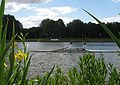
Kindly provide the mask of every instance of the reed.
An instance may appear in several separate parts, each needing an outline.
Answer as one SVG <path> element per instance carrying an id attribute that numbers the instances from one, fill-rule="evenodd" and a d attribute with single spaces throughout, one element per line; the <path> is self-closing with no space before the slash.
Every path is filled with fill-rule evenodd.
<path id="1" fill-rule="evenodd" d="M 2 21 L 3 23 L 2 19 L 4 14 L 5 4 L 5 0 L 2 0 L 0 6 L 0 85 L 11 85 L 15 84 L 20 85 L 26 85 L 27 80 L 26 76 L 27 76 L 28 69 L 30 64 L 30 61 L 31 57 L 28 58 L 29 52 L 26 51 L 26 47 L 25 42 L 24 43 L 25 38 L 23 35 L 22 37 L 18 36 L 20 37 L 22 42 L 23 42 L 23 48 L 24 48 L 23 50 L 16 46 L 15 45 L 15 40 L 16 36 L 15 31 L 15 25 L 13 21 L 13 29 L 11 41 L 7 44 L 9 45 L 6 45 L 6 41 L 7 27 L 9 21 L 8 19 L 5 27 L 4 29 L 2 25 Z M 18 51 L 15 51 L 16 50 Z"/>
<path id="2" fill-rule="evenodd" d="M 84 9 L 81 9 L 84 11 L 97 21 L 99 24 L 108 34 L 117 45 L 120 49 L 120 42 L 118 38 L 113 34 L 107 26 L 98 19 L 93 15 Z M 120 15 L 120 14 L 119 13 L 119 15 Z"/>

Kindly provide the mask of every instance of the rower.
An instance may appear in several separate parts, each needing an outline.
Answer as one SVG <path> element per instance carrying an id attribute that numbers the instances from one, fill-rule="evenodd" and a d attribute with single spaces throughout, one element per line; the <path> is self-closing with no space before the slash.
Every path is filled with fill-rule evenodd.
<path id="1" fill-rule="evenodd" d="M 85 50 L 86 44 L 84 41 L 82 48 L 83 52 Z"/>
<path id="2" fill-rule="evenodd" d="M 69 49 L 71 49 L 72 45 L 72 42 L 70 42 L 70 44 L 68 48 Z"/>

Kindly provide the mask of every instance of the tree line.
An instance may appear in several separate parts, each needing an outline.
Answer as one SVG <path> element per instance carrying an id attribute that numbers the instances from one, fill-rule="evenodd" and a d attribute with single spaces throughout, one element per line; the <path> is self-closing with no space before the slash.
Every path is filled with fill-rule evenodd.
<path id="1" fill-rule="evenodd" d="M 14 16 L 11 15 L 5 15 L 3 16 L 3 29 L 4 29 L 8 21 L 8 25 L 7 25 L 7 36 L 6 37 L 7 37 L 7 39 L 11 39 L 12 36 L 12 31 L 13 31 L 13 21 L 15 26 L 15 33 L 17 34 L 17 33 L 20 33 L 21 30 L 23 29 L 23 26 L 22 23 L 19 22 L 18 20 L 16 20 Z M 3 30 L 3 31 L 5 31 Z"/>
<path id="2" fill-rule="evenodd" d="M 8 29 L 7 38 L 10 39 L 12 35 L 12 30 L 13 24 L 12 24 L 14 20 L 15 25 L 15 29 L 17 34 L 22 33 L 24 34 L 28 33 L 29 34 L 25 37 L 29 39 L 38 38 L 109 38 L 109 36 L 99 24 L 96 24 L 91 22 L 85 23 L 78 19 L 74 20 L 70 22 L 65 25 L 62 19 L 58 19 L 57 21 L 50 19 L 45 19 L 38 25 L 40 26 L 28 28 L 23 28 L 22 22 L 21 24 L 18 20 L 16 20 L 14 16 L 8 15 L 6 15 L 2 18 L 4 19 L 3 22 L 3 26 L 4 28 L 7 21 L 8 20 L 9 20 L 8 23 Z M 120 33 L 119 33 L 120 31 L 120 23 L 118 22 L 113 22 L 111 23 L 103 23 L 106 24 L 109 28 L 119 39 Z"/>

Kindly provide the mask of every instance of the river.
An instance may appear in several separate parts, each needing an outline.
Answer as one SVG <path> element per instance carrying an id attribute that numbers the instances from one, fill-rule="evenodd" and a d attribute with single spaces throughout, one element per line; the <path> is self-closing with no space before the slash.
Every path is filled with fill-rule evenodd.
<path id="1" fill-rule="evenodd" d="M 53 64 L 60 66 L 62 68 L 63 72 L 67 72 L 72 66 L 77 66 L 77 64 L 79 60 L 79 56 L 81 56 L 82 58 L 83 53 L 75 52 L 30 52 L 30 55 L 33 54 L 31 61 L 31 63 L 28 75 L 29 77 L 33 77 L 38 75 L 42 75 L 45 74 L 43 73 L 47 71 L 49 72 L 52 68 L 55 65 Z M 41 51 L 45 50 L 44 51 L 60 49 L 66 47 L 68 47 L 70 43 L 68 42 L 26 42 L 27 46 L 28 44 L 27 50 L 32 51 Z M 116 43 L 110 42 L 86 42 L 86 47 L 84 47 L 88 50 L 119 50 L 118 45 L 117 47 Z M 107 65 L 109 63 L 115 64 L 113 65 L 120 69 L 120 56 L 118 56 L 118 53 L 95 53 L 96 57 L 100 57 L 101 55 L 102 54 Z M 82 43 L 84 42 L 73 42 L 72 48 L 82 48 Z M 22 49 L 21 43 L 18 43 L 19 47 L 21 47 Z"/>

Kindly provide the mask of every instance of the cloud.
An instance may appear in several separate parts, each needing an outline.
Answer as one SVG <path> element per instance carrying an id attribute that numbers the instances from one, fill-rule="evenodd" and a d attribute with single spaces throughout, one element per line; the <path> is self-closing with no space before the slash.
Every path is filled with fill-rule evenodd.
<path id="1" fill-rule="evenodd" d="M 47 3 L 53 0 L 9 0 L 7 1 L 11 2 L 24 3 L 32 3 L 30 4 L 37 3 L 41 3 L 46 2 Z"/>
<path id="2" fill-rule="evenodd" d="M 76 11 L 76 8 L 72 8 L 68 6 L 63 6 L 65 7 L 52 7 L 51 10 L 55 11 L 61 14 L 65 14 L 70 13 Z"/>
<path id="3" fill-rule="evenodd" d="M 60 14 L 48 8 L 36 8 L 32 11 L 36 13 L 36 15 L 41 16 L 49 16 L 50 17 L 59 15 Z"/>
<path id="4" fill-rule="evenodd" d="M 113 2 L 118 3 L 120 2 L 120 0 L 112 0 Z"/>
<path id="5" fill-rule="evenodd" d="M 99 20 L 102 22 L 106 22 L 104 23 L 111 22 L 120 22 L 120 16 L 118 14 L 117 16 L 109 17 L 101 19 Z M 92 22 L 96 23 L 98 22 L 94 21 Z"/>
<path id="6" fill-rule="evenodd" d="M 25 2 L 29 1 L 27 0 L 9 0 L 8 4 L 7 2 L 5 9 L 6 7 L 5 13 L 8 14 L 13 14 L 13 16 L 16 12 L 17 14 L 20 13 L 21 10 L 25 10 L 31 13 L 32 14 L 34 13 L 34 15 L 32 15 L 28 14 L 30 15 L 26 17 L 25 16 L 21 17 L 17 16 L 18 17 L 17 19 L 22 23 L 25 28 L 29 28 L 34 26 L 38 26 L 41 22 L 43 19 L 47 19 L 48 18 L 56 20 L 61 18 L 62 19 L 66 22 L 64 23 L 66 23 L 74 19 L 67 17 L 61 17 L 64 16 L 66 14 L 72 13 L 76 11 L 76 8 L 71 7 L 67 6 L 59 7 L 43 8 L 39 8 L 34 6 L 31 4 L 26 4 Z M 37 2 L 52 1 L 50 0 L 29 0 L 30 3 L 34 2 L 33 3 Z"/>
<path id="7" fill-rule="evenodd" d="M 72 13 L 77 10 L 75 9 L 77 8 L 73 8 L 68 6 L 63 6 L 65 7 L 58 7 L 44 8 L 33 8 L 33 10 L 31 11 L 33 11 L 35 15 L 33 17 L 33 15 L 25 17 L 18 18 L 18 20 L 22 23 L 25 28 L 33 27 L 34 26 L 38 26 L 41 22 L 43 19 L 47 19 L 47 18 L 55 20 L 62 19 L 63 19 L 64 22 L 67 23 L 73 20 L 72 18 L 66 17 L 63 15 L 67 14 Z"/>
<path id="8" fill-rule="evenodd" d="M 8 12 L 12 13 L 10 12 L 14 13 L 22 9 L 31 9 L 30 5 L 28 4 L 23 4 L 12 2 L 11 3 L 7 3 L 5 8 L 6 10 L 4 11 Z"/>
<path id="9" fill-rule="evenodd" d="M 47 15 L 52 16 L 57 16 L 61 14 L 61 15 L 71 13 L 76 11 L 78 9 L 67 6 L 64 6 L 62 7 L 58 7 L 44 8 L 35 8 L 33 11 L 37 13 L 36 15 L 42 15 L 49 16 Z"/>
<path id="10" fill-rule="evenodd" d="M 54 17 L 50 17 L 46 16 L 47 17 L 43 16 L 40 16 L 36 15 L 38 16 L 34 16 L 22 17 L 18 18 L 18 20 L 22 23 L 24 28 L 28 28 L 32 27 L 36 26 L 34 27 L 38 26 L 39 26 L 39 25 L 43 19 L 47 19 L 47 18 L 55 20 L 62 19 L 64 22 L 66 24 L 73 20 L 73 18 L 65 17 L 60 16 L 56 17 L 58 16 Z"/>
<path id="11" fill-rule="evenodd" d="M 120 22 L 120 16 L 118 16 L 120 15 L 116 16 L 105 18 L 102 19 L 103 22 Z"/>
<path id="12" fill-rule="evenodd" d="M 34 26 L 38 26 L 40 23 L 42 18 L 37 16 L 30 16 L 26 17 L 21 17 L 17 19 L 22 23 L 24 28 L 29 28 Z"/>

